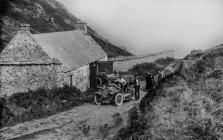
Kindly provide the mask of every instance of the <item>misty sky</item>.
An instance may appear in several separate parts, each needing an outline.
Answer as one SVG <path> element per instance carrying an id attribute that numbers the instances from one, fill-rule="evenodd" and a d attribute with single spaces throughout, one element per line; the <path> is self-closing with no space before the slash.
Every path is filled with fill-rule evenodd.
<path id="1" fill-rule="evenodd" d="M 62 2 L 70 11 L 72 13 L 79 18 L 84 21 L 101 35 L 113 43 L 125 47 L 135 54 L 144 54 L 157 52 L 159 51 L 173 49 L 176 57 L 183 57 L 192 50 L 209 48 L 217 45 L 223 43 L 223 0 L 57 0 Z"/>

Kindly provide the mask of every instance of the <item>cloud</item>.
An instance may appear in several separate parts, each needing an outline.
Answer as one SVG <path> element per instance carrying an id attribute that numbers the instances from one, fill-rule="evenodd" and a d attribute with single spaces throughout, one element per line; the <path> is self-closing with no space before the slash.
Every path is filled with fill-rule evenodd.
<path id="1" fill-rule="evenodd" d="M 100 34 L 111 41 L 122 46 L 126 46 L 131 52 L 138 54 L 142 54 L 160 51 L 167 49 L 174 49 L 177 57 L 182 57 L 194 49 L 205 49 L 214 46 L 223 42 L 223 4 L 222 0 L 58 0 L 64 3 L 73 14 L 85 21 Z"/>

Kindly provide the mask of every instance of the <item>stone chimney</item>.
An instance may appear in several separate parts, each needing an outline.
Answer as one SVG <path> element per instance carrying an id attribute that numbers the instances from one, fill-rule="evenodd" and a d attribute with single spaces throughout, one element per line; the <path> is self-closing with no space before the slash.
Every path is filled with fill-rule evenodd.
<path id="1" fill-rule="evenodd" d="M 87 34 L 88 33 L 87 28 L 87 23 L 83 22 L 80 22 L 76 23 L 76 28 L 75 26 L 76 30 L 80 30 L 81 31 L 85 34 Z"/>
<path id="2" fill-rule="evenodd" d="M 30 32 L 31 28 L 32 27 L 28 24 L 20 24 L 20 31 L 23 32 Z"/>

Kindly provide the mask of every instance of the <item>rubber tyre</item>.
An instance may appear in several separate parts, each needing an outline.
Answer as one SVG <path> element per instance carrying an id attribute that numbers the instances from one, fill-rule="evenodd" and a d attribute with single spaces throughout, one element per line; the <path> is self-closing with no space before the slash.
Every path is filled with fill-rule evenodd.
<path id="1" fill-rule="evenodd" d="M 123 104 L 124 97 L 123 96 L 121 93 L 117 93 L 115 96 L 114 102 L 116 106 L 119 106 Z"/>
<path id="2" fill-rule="evenodd" d="M 97 78 L 97 86 L 100 87 L 102 86 L 102 82 L 101 78 Z"/>
<path id="3" fill-rule="evenodd" d="M 132 97 L 132 101 L 134 99 L 135 101 L 134 92 L 136 91 L 132 90 L 131 91 Z"/>
<path id="4" fill-rule="evenodd" d="M 95 94 L 94 97 L 94 101 L 96 105 L 101 105 L 102 103 L 100 100 L 100 95 Z"/>

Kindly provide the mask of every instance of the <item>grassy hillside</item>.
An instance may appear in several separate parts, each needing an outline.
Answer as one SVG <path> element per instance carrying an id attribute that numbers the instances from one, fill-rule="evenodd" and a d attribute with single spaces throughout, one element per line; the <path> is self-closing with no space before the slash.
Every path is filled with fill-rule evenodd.
<path id="1" fill-rule="evenodd" d="M 219 46 L 202 52 L 201 54 L 192 56 L 169 65 L 166 69 L 165 76 L 159 83 L 156 89 L 149 91 L 147 95 L 143 99 L 140 104 L 140 110 L 139 117 L 133 120 L 130 117 L 130 121 L 136 125 L 142 126 L 139 122 L 145 121 L 146 129 L 144 130 L 131 131 L 131 128 L 127 127 L 120 130 L 119 136 L 123 138 L 130 135 L 146 136 L 152 139 L 173 140 L 192 140 L 190 139 L 199 140 L 219 140 L 223 139 L 223 103 L 222 105 L 223 97 L 223 72 L 222 74 L 223 66 L 223 47 Z M 169 73 L 167 69 L 173 70 Z"/>
<path id="2" fill-rule="evenodd" d="M 0 3 L 2 11 L 0 17 L 1 15 L 1 20 L 0 24 L 1 30 L 1 34 L 0 41 L 2 42 L 1 49 L 9 42 L 19 28 L 20 23 L 25 23 L 30 24 L 32 28 L 31 33 L 40 33 L 51 32 L 62 31 L 73 30 L 75 26 L 75 23 L 79 22 L 80 20 L 69 12 L 63 5 L 55 0 L 1 0 Z M 88 26 L 88 33 L 94 37 L 94 38 L 102 47 L 105 50 L 109 57 L 113 57 L 121 55 L 125 56 L 128 55 L 132 55 L 132 54 L 122 49 L 117 46 L 112 44 L 99 35 L 92 29 Z"/>

